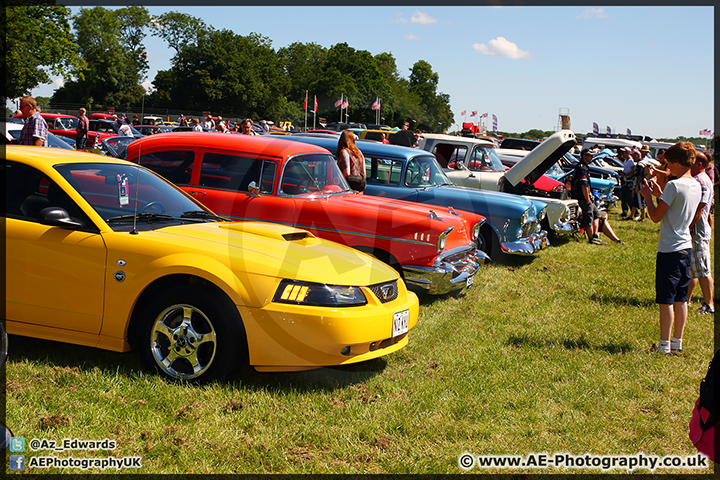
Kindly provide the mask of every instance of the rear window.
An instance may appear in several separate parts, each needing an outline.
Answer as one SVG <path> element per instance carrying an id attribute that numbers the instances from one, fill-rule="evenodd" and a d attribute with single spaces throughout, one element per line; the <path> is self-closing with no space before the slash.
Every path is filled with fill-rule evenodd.
<path id="1" fill-rule="evenodd" d="M 205 186 L 240 191 L 247 191 L 249 184 L 254 181 L 257 185 L 259 178 L 259 172 L 260 160 L 257 158 L 221 153 L 216 153 L 208 152 L 203 155 L 203 161 L 199 184 Z"/>
<path id="2" fill-rule="evenodd" d="M 162 151 L 155 153 L 139 156 L 138 163 L 154 171 L 171 182 L 178 185 L 190 183 L 194 161 L 194 151 Z"/>

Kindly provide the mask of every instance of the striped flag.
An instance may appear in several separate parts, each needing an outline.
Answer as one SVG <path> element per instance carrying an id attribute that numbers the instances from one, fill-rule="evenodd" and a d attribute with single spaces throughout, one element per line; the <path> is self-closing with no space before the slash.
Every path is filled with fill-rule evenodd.
<path id="1" fill-rule="evenodd" d="M 470 115 L 470 117 L 472 117 L 476 115 L 477 113 L 477 111 L 472 111 Z"/>
<path id="2" fill-rule="evenodd" d="M 303 105 L 303 109 L 306 110 L 307 110 L 308 92 L 306 89 L 306 93 Z"/>
<path id="3" fill-rule="evenodd" d="M 314 99 L 314 108 L 313 112 L 316 113 L 318 108 L 317 96 L 315 94 Z"/>
<path id="4" fill-rule="evenodd" d="M 599 132 L 599 127 L 597 123 L 593 122 L 593 134 L 596 138 L 598 136 Z"/>
<path id="5" fill-rule="evenodd" d="M 461 113 L 462 116 L 465 116 L 466 115 L 466 111 L 464 109 Z"/>
<path id="6" fill-rule="evenodd" d="M 380 110 L 381 107 L 378 96 L 376 99 L 374 103 L 372 104 L 371 109 L 374 110 Z"/>
<path id="7" fill-rule="evenodd" d="M 627 130 L 626 138 L 629 140 L 631 139 L 631 131 L 632 130 L 628 129 Z"/>
<path id="8" fill-rule="evenodd" d="M 708 129 L 704 129 L 699 131 L 699 135 L 704 136 L 714 137 L 714 134 Z"/>
<path id="9" fill-rule="evenodd" d="M 346 99 L 345 99 L 342 104 L 342 109 L 347 109 L 349 104 L 348 100 Z"/>
<path id="10" fill-rule="evenodd" d="M 606 131 L 608 136 L 611 136 L 612 132 L 611 134 L 611 128 L 608 126 L 606 126 Z"/>
<path id="11" fill-rule="evenodd" d="M 497 118 L 495 114 L 492 115 L 493 121 L 493 135 L 496 139 L 497 137 Z"/>
<path id="12" fill-rule="evenodd" d="M 343 95 L 342 93 L 340 99 L 337 100 L 334 104 L 335 107 L 340 107 L 342 105 L 343 101 Z"/>
<path id="13" fill-rule="evenodd" d="M 480 118 L 484 118 L 488 116 L 488 113 L 485 113 L 481 115 Z"/>

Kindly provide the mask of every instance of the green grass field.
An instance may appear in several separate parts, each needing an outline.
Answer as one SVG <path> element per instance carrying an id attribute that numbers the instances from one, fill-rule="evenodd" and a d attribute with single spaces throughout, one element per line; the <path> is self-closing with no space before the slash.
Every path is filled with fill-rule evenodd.
<path id="1" fill-rule="evenodd" d="M 247 369 L 234 382 L 197 387 L 169 382 L 144 372 L 137 356 L 12 336 L 6 372 L 7 423 L 15 435 L 31 439 L 116 440 L 117 448 L 111 451 L 25 452 L 27 458 L 44 455 L 79 458 L 141 456 L 142 469 L 128 471 L 149 474 L 169 473 L 462 473 L 457 460 L 465 451 L 477 455 L 525 455 L 539 452 L 604 455 L 693 455 L 697 452 L 688 437 L 688 424 L 699 387 L 713 353 L 714 317 L 695 313 L 700 292 L 698 287 L 685 335 L 683 356 L 664 357 L 648 353 L 659 334 L 657 307 L 654 303 L 654 267 L 658 226 L 649 222 L 621 222 L 611 213 L 614 228 L 627 245 L 594 245 L 563 238 L 534 258 L 483 268 L 466 296 L 423 300 L 418 326 L 410 332 L 410 346 L 399 352 L 364 364 L 289 374 L 261 374 Z M 473 468 L 470 473 L 593 473 L 601 470 Z M 712 473 L 712 462 L 708 469 L 662 468 L 655 473 Z M 26 469 L 26 473 L 83 473 L 79 468 Z"/>

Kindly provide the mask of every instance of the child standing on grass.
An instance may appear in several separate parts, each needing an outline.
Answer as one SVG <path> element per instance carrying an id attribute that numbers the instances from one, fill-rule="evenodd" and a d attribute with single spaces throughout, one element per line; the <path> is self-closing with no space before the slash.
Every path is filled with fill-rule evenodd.
<path id="1" fill-rule="evenodd" d="M 701 190 L 699 183 L 692 177 L 690 171 L 695 162 L 696 154 L 694 146 L 691 142 L 681 141 L 669 148 L 665 153 L 668 172 L 677 178 L 668 182 L 663 190 L 655 180 L 645 181 L 640 192 L 646 201 L 648 214 L 652 221 L 660 224 L 658 251 L 656 259 L 656 301 L 659 305 L 660 315 L 660 339 L 658 345 L 653 350 L 660 353 L 682 353 L 682 338 L 687 319 L 687 293 L 690 280 L 689 274 L 690 256 L 692 240 L 689 228 L 700 200 Z M 656 206 L 653 201 L 653 196 L 659 198 Z"/>

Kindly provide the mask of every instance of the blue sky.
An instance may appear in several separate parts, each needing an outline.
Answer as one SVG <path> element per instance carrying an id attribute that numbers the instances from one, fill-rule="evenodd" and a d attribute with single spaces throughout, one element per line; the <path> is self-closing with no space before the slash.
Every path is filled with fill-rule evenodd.
<path id="1" fill-rule="evenodd" d="M 608 125 L 615 132 L 648 135 L 656 137 L 697 136 L 700 129 L 714 130 L 714 7 L 602 7 L 566 6 L 544 7 L 414 7 L 410 6 L 366 7 L 178 7 L 148 7 L 152 16 L 168 11 L 180 11 L 201 18 L 216 29 L 229 29 L 242 36 L 254 31 L 270 39 L 275 50 L 295 42 L 314 42 L 326 47 L 342 42 L 374 54 L 392 52 L 401 75 L 408 77 L 412 64 L 425 59 L 439 75 L 439 90 L 449 95 L 456 124 L 477 119 L 469 117 L 471 112 L 496 114 L 500 131 L 524 132 L 530 129 L 555 130 L 561 108 L 570 114 L 572 130 L 588 132 L 595 121 L 603 133 Z M 152 80 L 158 70 L 168 69 L 174 52 L 156 37 L 146 37 L 151 67 L 147 79 Z M 33 90 L 34 95 L 51 96 L 55 84 Z"/>

